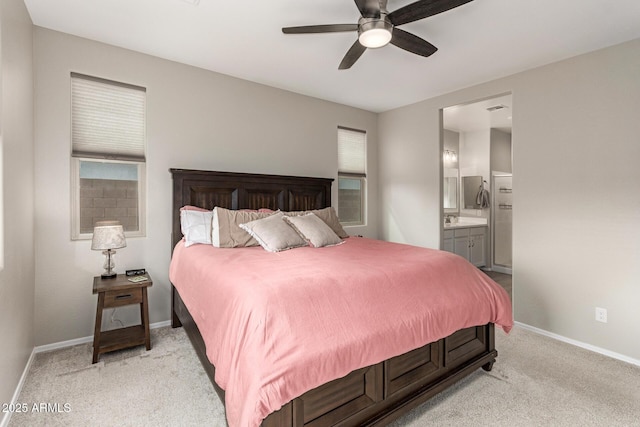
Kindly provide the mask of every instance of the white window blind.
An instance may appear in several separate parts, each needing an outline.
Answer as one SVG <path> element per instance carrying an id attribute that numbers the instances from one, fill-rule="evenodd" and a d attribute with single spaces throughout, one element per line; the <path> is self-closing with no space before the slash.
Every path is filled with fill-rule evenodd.
<path id="1" fill-rule="evenodd" d="M 83 75 L 71 72 L 72 100 L 72 156 L 77 157 L 99 158 L 136 161 L 145 161 L 145 130 L 146 92 L 145 88 Z"/>
<path id="2" fill-rule="evenodd" d="M 340 175 L 346 175 L 362 177 L 366 177 L 366 133 L 362 131 L 338 127 L 338 171 Z"/>

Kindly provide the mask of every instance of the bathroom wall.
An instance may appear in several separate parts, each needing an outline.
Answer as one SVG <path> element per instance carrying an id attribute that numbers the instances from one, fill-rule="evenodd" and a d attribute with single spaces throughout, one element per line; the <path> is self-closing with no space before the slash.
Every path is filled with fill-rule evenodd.
<path id="1" fill-rule="evenodd" d="M 487 182 L 486 189 L 489 189 L 490 175 L 490 128 L 480 130 L 460 133 L 460 176 L 482 176 L 483 180 Z M 489 209 L 466 209 L 461 205 L 460 215 L 465 216 L 489 218 Z"/>
<path id="2" fill-rule="evenodd" d="M 451 161 L 445 162 L 444 167 L 447 168 L 458 168 L 459 164 L 460 142 L 460 134 L 457 132 L 445 129 L 444 128 L 443 137 L 443 149 L 455 152 L 457 156 L 455 161 Z"/>
<path id="3" fill-rule="evenodd" d="M 511 133 L 506 132 L 498 129 L 492 128 L 490 131 L 490 161 L 491 171 L 508 173 L 512 173 L 512 160 L 511 137 Z"/>

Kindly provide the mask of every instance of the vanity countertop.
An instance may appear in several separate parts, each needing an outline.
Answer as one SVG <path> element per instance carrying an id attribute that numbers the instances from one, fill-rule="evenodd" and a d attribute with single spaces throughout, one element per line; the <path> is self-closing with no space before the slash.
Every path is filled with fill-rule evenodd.
<path id="1" fill-rule="evenodd" d="M 463 228 L 474 227 L 480 227 L 487 226 L 487 219 L 485 218 L 461 217 L 458 217 L 456 223 L 444 224 L 445 229 Z"/>

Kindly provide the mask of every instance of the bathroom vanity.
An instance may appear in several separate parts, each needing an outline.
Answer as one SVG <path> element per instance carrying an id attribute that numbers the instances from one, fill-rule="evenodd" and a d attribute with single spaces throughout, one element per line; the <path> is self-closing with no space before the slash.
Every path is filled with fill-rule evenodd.
<path id="1" fill-rule="evenodd" d="M 445 224 L 443 232 L 444 241 L 443 250 L 455 253 L 465 258 L 476 266 L 481 267 L 487 265 L 487 230 L 486 219 L 480 219 L 471 218 L 467 219 L 460 217 L 457 222 L 449 224 Z"/>

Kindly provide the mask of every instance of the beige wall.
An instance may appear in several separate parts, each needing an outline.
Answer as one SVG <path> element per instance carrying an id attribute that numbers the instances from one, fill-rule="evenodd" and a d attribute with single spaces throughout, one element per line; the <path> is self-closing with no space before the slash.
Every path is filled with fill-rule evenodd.
<path id="1" fill-rule="evenodd" d="M 35 84 L 36 244 L 36 345 L 43 345 L 92 335 L 97 297 L 91 294 L 92 277 L 100 273 L 104 256 L 90 249 L 90 241 L 70 241 L 70 90 L 69 75 L 72 71 L 147 87 L 147 237 L 128 239 L 126 248 L 117 251 L 116 270 L 122 272 L 128 268 L 146 267 L 152 275 L 154 284 L 150 291 L 150 322 L 168 321 L 170 312 L 168 269 L 170 257 L 171 207 L 171 179 L 168 168 L 182 168 L 327 177 L 337 178 L 337 125 L 366 130 L 368 134 L 368 225 L 347 231 L 377 237 L 377 114 L 300 95 L 36 27 L 34 31 Z M 134 308 L 118 310 L 117 317 L 128 323 L 138 319 Z M 334 181 L 332 199 L 337 205 L 337 186 Z"/>
<path id="2" fill-rule="evenodd" d="M 432 247 L 440 247 L 440 173 L 439 108 L 513 92 L 513 234 L 514 305 L 516 319 L 520 322 L 636 360 L 640 360 L 640 342 L 637 329 L 640 324 L 640 261 L 640 166 L 640 119 L 640 39 L 469 88 L 381 114 L 379 120 L 379 167 L 380 229 L 382 238 Z M 595 306 L 608 308 L 608 324 L 594 321 Z"/>
<path id="3" fill-rule="evenodd" d="M 2 340 L 2 349 L 0 353 L 0 404 L 10 402 L 34 345 L 34 264 L 33 148 L 32 31 L 31 21 L 22 0 L 0 0 L 0 130 L 1 192 L 4 238 L 0 242 L 3 246 L 3 267 L 0 273 L 0 336 Z M 4 413 L 0 413 L 0 425 L 3 424 Z"/>

